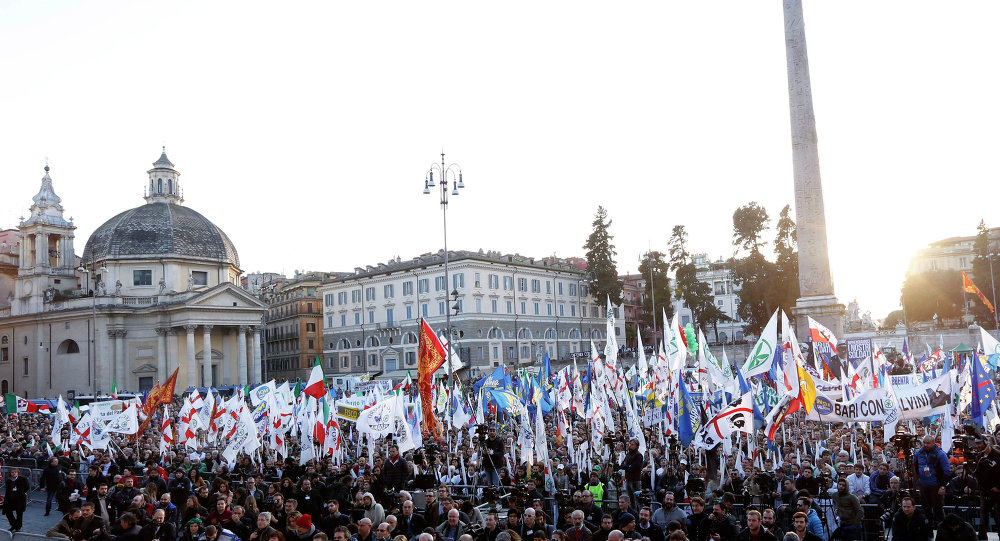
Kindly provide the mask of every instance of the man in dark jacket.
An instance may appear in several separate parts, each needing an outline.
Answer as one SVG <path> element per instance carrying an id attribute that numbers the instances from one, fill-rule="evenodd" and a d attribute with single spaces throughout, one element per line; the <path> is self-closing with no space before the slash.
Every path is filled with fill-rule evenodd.
<path id="1" fill-rule="evenodd" d="M 123 513 L 127 511 L 131 504 L 132 500 L 135 496 L 140 494 L 140 491 L 134 487 L 134 478 L 130 476 L 126 477 L 123 477 L 123 486 L 115 491 L 112 497 L 113 504 L 119 513 Z"/>
<path id="2" fill-rule="evenodd" d="M 120 518 L 121 533 L 114 537 L 114 541 L 140 541 L 142 529 L 137 524 L 137 517 L 130 512 L 125 512 Z"/>
<path id="3" fill-rule="evenodd" d="M 498 486 L 500 483 L 498 470 L 504 466 L 504 445 L 502 440 L 498 436 L 498 430 L 495 425 L 491 425 L 488 431 L 488 435 L 485 445 L 485 455 L 481 458 L 481 462 L 488 486 Z"/>
<path id="4" fill-rule="evenodd" d="M 39 488 L 44 488 L 46 491 L 46 497 L 45 516 L 49 516 L 52 506 L 52 502 L 58 495 L 63 482 L 64 475 L 60 466 L 58 457 L 52 457 L 48 462 L 47 466 L 42 471 L 39 484 Z"/>
<path id="5" fill-rule="evenodd" d="M 107 523 L 99 516 L 95 512 L 94 502 L 88 501 L 82 504 L 81 509 L 81 515 L 79 519 L 75 524 L 74 532 L 72 537 L 73 541 L 81 541 L 95 539 L 106 539 L 107 535 Z"/>
<path id="6" fill-rule="evenodd" d="M 651 508 L 643 506 L 639 512 L 639 519 L 636 525 L 635 531 L 642 537 L 648 537 L 650 541 L 664 541 L 664 531 L 657 525 L 651 522 Z"/>
<path id="7" fill-rule="evenodd" d="M 396 529 L 392 532 L 393 538 L 397 535 L 403 535 L 409 539 L 421 533 L 428 525 L 422 516 L 414 512 L 414 504 L 412 500 L 407 500 L 402 503 L 400 516 L 397 517 L 397 524 Z M 496 518 L 494 513 L 494 519 Z"/>
<path id="8" fill-rule="evenodd" d="M 409 469 L 406 460 L 400 456 L 398 446 L 392 445 L 389 449 L 389 458 L 383 462 L 382 469 L 382 480 L 387 489 L 394 492 L 404 489 L 409 476 Z"/>
<path id="9" fill-rule="evenodd" d="M 636 505 L 635 494 L 641 490 L 641 474 L 645 463 L 643 455 L 639 451 L 639 441 L 634 438 L 630 440 L 628 450 L 619 468 L 624 470 L 624 477 L 626 484 L 626 491 L 634 506 Z"/>
<path id="10" fill-rule="evenodd" d="M 981 456 L 975 475 L 980 489 L 980 512 L 981 524 L 979 534 L 979 539 L 986 539 L 990 513 L 992 514 L 997 525 L 1000 526 L 1000 449 L 995 445 L 991 445 L 983 438 L 979 438 L 976 443 Z"/>
<path id="11" fill-rule="evenodd" d="M 81 516 L 82 512 L 79 508 L 74 508 L 67 513 L 60 522 L 46 533 L 46 537 L 55 537 L 72 538 L 74 530 Z"/>
<path id="12" fill-rule="evenodd" d="M 941 523 L 934 541 L 975 541 L 977 538 L 976 530 L 967 522 L 963 520 L 957 515 L 953 513 L 949 513 Z"/>
<path id="13" fill-rule="evenodd" d="M 176 526 L 166 518 L 166 511 L 162 508 L 158 508 L 153 513 L 152 521 L 143 528 L 140 534 L 140 541 L 174 541 L 176 538 Z"/>
<path id="14" fill-rule="evenodd" d="M 902 499 L 901 510 L 894 516 L 892 524 L 892 533 L 893 539 L 911 541 L 924 541 L 933 538 L 933 533 L 922 510 L 916 508 L 915 502 L 912 497 L 907 496 Z"/>
<path id="15" fill-rule="evenodd" d="M 5 487 L 5 491 L 3 507 L 5 516 L 8 518 L 11 531 L 16 532 L 21 530 L 22 524 L 23 514 L 26 508 L 27 500 L 27 494 L 30 488 L 28 480 L 24 477 L 20 476 L 20 470 L 12 467 Z"/>
<path id="16" fill-rule="evenodd" d="M 736 537 L 737 541 L 777 541 L 776 536 L 766 529 L 762 527 L 762 517 L 760 512 L 754 509 L 750 509 L 746 514 L 747 527 L 740 532 Z"/>
<path id="17" fill-rule="evenodd" d="M 713 541 L 734 541 L 739 533 L 739 528 L 734 517 L 728 514 L 722 502 L 715 502 L 712 513 L 705 524 L 709 538 Z"/>

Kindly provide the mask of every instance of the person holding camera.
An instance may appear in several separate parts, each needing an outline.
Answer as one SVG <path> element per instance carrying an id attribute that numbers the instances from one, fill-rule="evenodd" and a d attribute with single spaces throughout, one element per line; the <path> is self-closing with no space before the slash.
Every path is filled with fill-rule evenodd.
<path id="1" fill-rule="evenodd" d="M 981 457 L 978 462 L 975 474 L 976 479 L 980 488 L 980 513 L 981 523 L 979 532 L 979 539 L 987 539 L 989 516 L 993 514 L 996 526 L 1000 531 L 1000 449 L 995 445 L 991 445 L 985 438 L 978 438 L 976 444 Z"/>
<path id="2" fill-rule="evenodd" d="M 484 455 L 482 462 L 487 485 L 496 486 L 500 484 L 500 477 L 498 471 L 504 464 L 504 446 L 503 442 L 498 436 L 498 428 L 494 425 L 490 425 L 484 445 Z"/>
<path id="3" fill-rule="evenodd" d="M 923 438 L 923 446 L 913 456 L 913 463 L 920 491 L 921 507 L 929 512 L 929 518 L 936 522 L 943 519 L 943 497 L 946 492 L 945 488 L 950 476 L 950 464 L 946 453 L 936 444 L 934 436 L 928 435 Z"/>
<path id="4" fill-rule="evenodd" d="M 894 516 L 891 529 L 893 539 L 911 541 L 924 541 L 933 538 L 933 532 L 923 511 L 917 509 L 913 498 L 909 496 L 902 497 L 900 510 Z"/>

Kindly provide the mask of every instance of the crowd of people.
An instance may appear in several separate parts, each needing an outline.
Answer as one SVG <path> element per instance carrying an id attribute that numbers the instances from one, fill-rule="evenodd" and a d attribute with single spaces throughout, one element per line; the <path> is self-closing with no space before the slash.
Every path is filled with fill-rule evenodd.
<path id="1" fill-rule="evenodd" d="M 108 449 L 51 445 L 51 415 L 7 415 L 0 422 L 0 456 L 6 465 L 34 461 L 39 486 L 30 486 L 28 472 L 6 467 L 3 509 L 13 532 L 22 529 L 22 515 L 29 500 L 55 514 L 49 536 L 94 541 L 619 541 L 627 539 L 655 541 L 740 541 L 858 539 L 885 531 L 900 539 L 984 539 L 988 529 L 1000 523 L 1000 451 L 991 435 L 972 438 L 963 450 L 940 440 L 940 430 L 913 423 L 911 433 L 886 439 L 880 430 L 813 423 L 793 414 L 770 447 L 761 436 L 734 445 L 732 453 L 698 451 L 654 430 L 645 429 L 646 453 L 623 431 L 606 437 L 607 449 L 586 463 L 573 462 L 565 440 L 550 427 L 548 464 L 512 464 L 515 436 L 505 424 L 493 423 L 461 440 L 456 432 L 401 455 L 391 440 L 378 440 L 375 445 L 356 445 L 350 426 L 344 426 L 346 457 L 338 464 L 328 455 L 300 464 L 298 442 L 293 442 L 284 460 L 269 451 L 228 464 L 220 455 L 225 443 L 204 441 L 195 446 L 174 446 L 161 455 L 156 421 L 139 438 L 115 435 Z M 570 435 L 580 444 L 588 438 L 586 422 L 578 417 Z"/>

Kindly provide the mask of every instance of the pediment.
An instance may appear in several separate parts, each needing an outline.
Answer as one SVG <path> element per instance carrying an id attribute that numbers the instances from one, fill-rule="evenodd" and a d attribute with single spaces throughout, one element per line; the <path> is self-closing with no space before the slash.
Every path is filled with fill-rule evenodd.
<path id="1" fill-rule="evenodd" d="M 146 363 L 132 370 L 133 374 L 150 373 L 157 373 L 157 368 L 151 364 Z"/>
<path id="2" fill-rule="evenodd" d="M 244 290 L 230 283 L 224 283 L 207 290 L 189 299 L 185 304 L 190 307 L 205 306 L 203 307 L 265 309 L 264 303 Z"/>

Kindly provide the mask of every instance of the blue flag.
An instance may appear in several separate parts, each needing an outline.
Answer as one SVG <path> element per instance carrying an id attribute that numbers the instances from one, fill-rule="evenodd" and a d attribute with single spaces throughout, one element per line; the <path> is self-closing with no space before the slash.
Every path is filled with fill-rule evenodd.
<path id="1" fill-rule="evenodd" d="M 975 353 L 974 353 L 970 359 L 972 363 L 972 391 L 971 416 L 974 422 L 981 426 L 985 426 L 984 419 L 984 413 L 989 410 L 996 396 L 996 390 L 991 379 L 987 373 L 981 361 Z"/>
<path id="2" fill-rule="evenodd" d="M 536 384 L 536 392 L 541 392 L 540 403 L 543 414 L 548 414 L 554 406 L 551 400 L 551 389 L 553 388 L 551 367 L 548 352 L 544 354 L 543 364 L 538 373 Z"/>
<path id="3" fill-rule="evenodd" d="M 475 393 L 479 393 L 483 389 L 511 389 L 512 385 L 511 379 L 504 366 L 498 366 L 491 374 L 472 385 Z"/>
<path id="4" fill-rule="evenodd" d="M 680 399 L 677 405 L 677 417 L 678 435 L 682 443 L 685 447 L 693 441 L 695 434 L 699 427 L 697 421 L 700 417 L 688 392 L 687 387 L 681 376 L 681 371 L 678 370 L 679 387 L 681 388 Z"/>

